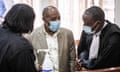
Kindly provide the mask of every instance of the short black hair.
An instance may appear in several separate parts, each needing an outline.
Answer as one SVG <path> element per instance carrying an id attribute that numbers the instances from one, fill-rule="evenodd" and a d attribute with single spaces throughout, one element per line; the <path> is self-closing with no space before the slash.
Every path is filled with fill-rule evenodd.
<path id="1" fill-rule="evenodd" d="M 92 16 L 95 21 L 99 20 L 103 22 L 105 21 L 105 16 L 104 12 L 100 7 L 96 6 L 93 6 L 91 7 L 87 9 L 86 8 L 85 14 L 90 15 Z"/>
<path id="2" fill-rule="evenodd" d="M 48 15 L 49 10 L 54 9 L 58 10 L 57 9 L 57 8 L 53 6 L 48 6 L 44 8 L 42 14 L 43 17 L 47 17 Z"/>
<path id="3" fill-rule="evenodd" d="M 35 14 L 32 7 L 29 6 L 25 4 L 17 4 L 13 6 L 8 12 L 5 17 L 5 19 L 3 23 L 3 28 L 8 28 L 12 31 L 18 33 L 27 33 L 32 31 L 33 30 L 33 26 L 35 15 Z"/>

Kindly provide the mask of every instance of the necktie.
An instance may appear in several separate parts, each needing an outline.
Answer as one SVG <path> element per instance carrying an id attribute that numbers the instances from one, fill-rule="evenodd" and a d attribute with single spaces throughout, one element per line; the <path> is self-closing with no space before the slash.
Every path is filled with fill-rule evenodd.
<path id="1" fill-rule="evenodd" d="M 90 47 L 89 55 L 89 59 L 97 58 L 99 47 L 99 35 L 93 35 L 93 39 Z"/>

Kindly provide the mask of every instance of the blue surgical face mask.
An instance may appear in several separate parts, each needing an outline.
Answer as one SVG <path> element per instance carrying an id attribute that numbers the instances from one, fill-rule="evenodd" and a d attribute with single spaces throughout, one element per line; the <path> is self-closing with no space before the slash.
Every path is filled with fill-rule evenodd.
<path id="1" fill-rule="evenodd" d="M 50 26 L 49 24 L 49 29 L 53 32 L 59 31 L 58 30 L 60 27 L 60 21 L 58 20 L 56 21 L 51 21 L 49 22 Z"/>
<path id="2" fill-rule="evenodd" d="M 83 28 L 83 29 L 85 32 L 85 33 L 89 34 L 93 34 L 95 32 L 91 30 L 93 29 L 89 26 L 84 25 Z"/>

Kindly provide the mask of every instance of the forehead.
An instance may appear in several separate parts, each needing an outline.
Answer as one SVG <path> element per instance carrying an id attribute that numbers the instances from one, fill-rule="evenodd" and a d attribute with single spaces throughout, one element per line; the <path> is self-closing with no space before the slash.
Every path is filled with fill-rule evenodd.
<path id="1" fill-rule="evenodd" d="M 50 17 L 54 17 L 59 16 L 59 13 L 57 9 L 56 8 L 52 8 L 48 10 L 48 16 Z"/>
<path id="2" fill-rule="evenodd" d="M 94 24 L 94 20 L 92 16 L 92 15 L 87 14 L 83 14 L 83 18 L 84 24 L 89 25 L 87 26 L 92 26 Z"/>
<path id="3" fill-rule="evenodd" d="M 92 15 L 84 14 L 83 15 L 83 20 L 86 21 L 93 21 L 93 19 Z"/>

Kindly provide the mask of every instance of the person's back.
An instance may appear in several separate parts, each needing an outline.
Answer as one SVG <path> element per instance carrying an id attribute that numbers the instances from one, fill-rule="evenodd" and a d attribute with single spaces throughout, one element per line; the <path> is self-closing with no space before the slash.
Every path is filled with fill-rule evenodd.
<path id="1" fill-rule="evenodd" d="M 18 72 L 18 70 L 19 69 L 20 71 L 19 72 L 28 72 L 29 70 L 30 69 L 26 69 L 26 71 L 24 69 L 26 68 L 24 68 L 25 66 L 23 65 L 27 65 L 32 68 L 34 65 L 34 63 L 32 64 L 25 64 L 30 62 L 31 63 L 32 63 L 31 61 L 35 60 L 34 54 L 33 56 L 32 53 L 33 55 L 33 50 L 31 45 L 30 45 L 28 41 L 19 34 L 14 33 L 10 31 L 7 29 L 1 28 L 0 31 L 0 72 Z M 28 57 L 32 56 L 34 58 L 29 58 L 32 60 L 28 60 L 27 57 L 28 55 Z M 26 54 L 26 55 L 25 57 L 21 56 L 23 55 Z M 29 65 L 33 65 L 33 66 L 29 66 Z M 26 58 L 25 60 L 23 59 Z M 24 63 L 21 62 L 23 61 Z M 29 55 L 30 54 L 32 55 Z"/>
<path id="2" fill-rule="evenodd" d="M 27 39 L 25 39 L 22 35 L 22 33 L 27 33 L 31 31 L 32 31 L 33 27 L 34 17 L 35 17 L 33 9 L 29 6 L 24 4 L 17 4 L 13 6 L 10 10 L 5 17 L 5 19 L 3 23 L 2 22 L 2 27 L 0 27 L 0 72 L 37 72 L 37 71 L 34 64 L 35 57 L 33 52 L 33 48 L 32 46 Z"/>

